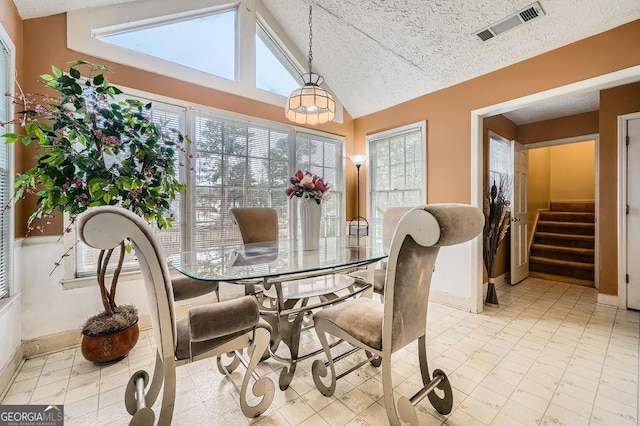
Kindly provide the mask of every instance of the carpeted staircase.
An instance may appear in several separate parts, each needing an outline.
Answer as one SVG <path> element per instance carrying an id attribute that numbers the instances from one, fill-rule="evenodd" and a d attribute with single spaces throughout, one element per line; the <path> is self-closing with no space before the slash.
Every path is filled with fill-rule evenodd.
<path id="1" fill-rule="evenodd" d="M 594 286 L 595 202 L 551 202 L 549 211 L 541 212 L 535 233 L 529 259 L 530 263 L 530 276 L 590 286 Z"/>

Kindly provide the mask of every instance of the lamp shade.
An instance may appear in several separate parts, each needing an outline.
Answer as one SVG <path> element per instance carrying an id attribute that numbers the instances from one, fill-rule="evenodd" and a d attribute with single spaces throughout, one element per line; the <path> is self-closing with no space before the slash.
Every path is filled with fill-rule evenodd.
<path id="1" fill-rule="evenodd" d="M 366 161 L 367 157 L 364 155 L 354 155 L 350 156 L 351 161 L 357 166 L 361 166 Z"/>
<path id="2" fill-rule="evenodd" d="M 285 107 L 285 115 L 289 120 L 299 124 L 311 124 L 309 125 L 321 124 L 332 120 L 335 116 L 335 102 L 333 96 L 319 85 L 323 82 L 323 78 L 315 73 L 307 73 L 302 76 L 304 86 L 294 90 L 288 98 Z"/>

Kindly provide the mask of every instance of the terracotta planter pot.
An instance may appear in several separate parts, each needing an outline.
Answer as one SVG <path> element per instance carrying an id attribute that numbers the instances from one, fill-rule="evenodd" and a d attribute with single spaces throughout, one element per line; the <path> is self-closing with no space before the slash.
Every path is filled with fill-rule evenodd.
<path id="1" fill-rule="evenodd" d="M 138 320 L 136 318 L 135 322 L 126 328 L 119 330 L 105 333 L 95 336 L 88 336 L 83 330 L 83 337 L 81 345 L 81 350 L 83 355 L 87 360 L 99 365 L 104 365 L 114 363 L 123 359 L 136 344 L 138 340 L 139 334 Z"/>

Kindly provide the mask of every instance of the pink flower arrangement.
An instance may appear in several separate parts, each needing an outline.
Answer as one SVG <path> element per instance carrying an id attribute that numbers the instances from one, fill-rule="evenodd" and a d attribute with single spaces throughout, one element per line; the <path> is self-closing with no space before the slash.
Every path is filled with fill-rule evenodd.
<path id="1" fill-rule="evenodd" d="M 286 195 L 290 198 L 297 197 L 308 199 L 314 199 L 319 204 L 324 200 L 330 199 L 330 192 L 329 194 L 330 185 L 324 182 L 323 178 L 322 178 L 307 171 L 303 173 L 301 170 L 297 170 L 295 174 L 289 179 L 292 186 L 285 190 Z"/>

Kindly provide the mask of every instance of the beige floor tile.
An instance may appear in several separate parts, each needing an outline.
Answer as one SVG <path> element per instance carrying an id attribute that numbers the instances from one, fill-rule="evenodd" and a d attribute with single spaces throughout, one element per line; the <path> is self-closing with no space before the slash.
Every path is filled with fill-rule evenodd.
<path id="1" fill-rule="evenodd" d="M 330 424 L 338 426 L 345 425 L 357 416 L 357 415 L 340 401 L 334 401 L 326 407 L 318 412 L 323 419 Z"/>
<path id="2" fill-rule="evenodd" d="M 551 403 L 540 424 L 544 426 L 587 426 L 589 423 L 589 419 L 578 415 L 571 411 L 570 411 L 563 407 Z"/>
<path id="3" fill-rule="evenodd" d="M 293 424 L 297 424 L 301 423 L 315 414 L 316 414 L 315 410 L 307 403 L 305 399 L 302 397 L 291 401 L 286 404 L 278 409 L 280 413 L 289 423 Z"/>

